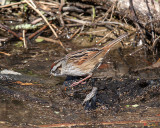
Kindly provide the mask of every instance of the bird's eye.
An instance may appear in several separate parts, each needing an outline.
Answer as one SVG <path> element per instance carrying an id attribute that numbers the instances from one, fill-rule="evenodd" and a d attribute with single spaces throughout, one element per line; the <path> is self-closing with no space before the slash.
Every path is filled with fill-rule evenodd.
<path id="1" fill-rule="evenodd" d="M 56 76 L 60 75 L 61 73 L 62 65 L 60 65 L 62 64 L 58 65 L 54 63 L 53 63 L 51 67 L 51 69 L 50 73 Z"/>

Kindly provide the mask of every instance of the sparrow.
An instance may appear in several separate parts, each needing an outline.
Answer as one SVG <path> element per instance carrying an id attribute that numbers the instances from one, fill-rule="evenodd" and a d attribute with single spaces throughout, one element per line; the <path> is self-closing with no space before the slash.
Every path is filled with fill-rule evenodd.
<path id="1" fill-rule="evenodd" d="M 119 43 L 124 38 L 128 36 L 128 33 L 124 33 L 126 34 L 123 34 L 116 39 L 108 43 L 104 47 L 100 48 L 92 48 L 84 49 L 73 52 L 72 52 L 68 54 L 64 57 L 56 61 L 52 64 L 51 69 L 50 71 L 51 75 L 56 76 L 88 76 L 78 82 L 73 83 L 71 86 L 71 87 L 77 85 L 81 83 L 92 76 L 92 74 L 96 68 L 100 67 L 100 66 L 102 62 L 104 57 L 105 57 L 112 47 Z"/>

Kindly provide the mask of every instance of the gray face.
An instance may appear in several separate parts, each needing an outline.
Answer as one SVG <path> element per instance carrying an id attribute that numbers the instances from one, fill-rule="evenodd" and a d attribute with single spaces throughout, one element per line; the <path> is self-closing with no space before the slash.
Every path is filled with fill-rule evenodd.
<path id="1" fill-rule="evenodd" d="M 59 60 L 53 63 L 55 64 L 52 65 L 50 73 L 55 76 L 62 76 L 62 64 L 65 62 L 63 60 Z"/>

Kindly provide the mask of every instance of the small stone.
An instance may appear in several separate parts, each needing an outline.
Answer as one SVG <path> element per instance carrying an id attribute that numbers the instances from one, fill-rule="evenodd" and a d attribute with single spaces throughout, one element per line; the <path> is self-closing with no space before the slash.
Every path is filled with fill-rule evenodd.
<path id="1" fill-rule="evenodd" d="M 19 75 L 23 75 L 20 73 L 16 72 L 12 70 L 9 70 L 5 69 L 0 72 L 2 74 L 6 74 Z"/>

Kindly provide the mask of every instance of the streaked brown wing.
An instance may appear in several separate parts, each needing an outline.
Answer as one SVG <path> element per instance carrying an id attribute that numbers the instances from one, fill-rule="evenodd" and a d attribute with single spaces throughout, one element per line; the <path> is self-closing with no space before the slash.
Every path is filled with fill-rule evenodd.
<path id="1" fill-rule="evenodd" d="M 91 48 L 89 49 L 85 49 L 81 50 L 68 54 L 68 58 L 69 56 L 68 61 L 67 63 L 71 63 L 70 62 L 77 64 L 75 65 L 80 65 L 89 60 L 95 57 L 97 53 L 98 54 L 100 51 L 102 51 L 97 48 Z"/>

